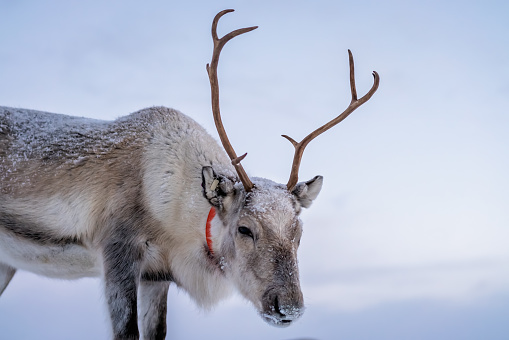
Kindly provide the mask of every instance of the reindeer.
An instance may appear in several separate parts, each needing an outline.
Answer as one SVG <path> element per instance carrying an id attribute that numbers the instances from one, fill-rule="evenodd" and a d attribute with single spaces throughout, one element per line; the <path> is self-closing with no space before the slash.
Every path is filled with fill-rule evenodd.
<path id="1" fill-rule="evenodd" d="M 0 295 L 18 269 L 50 277 L 69 279 L 85 277 L 102 277 L 114 339 L 138 339 L 141 333 L 145 339 L 164 339 L 166 334 L 167 293 L 171 282 L 185 290 L 199 306 L 207 308 L 224 298 L 234 289 L 253 304 L 265 321 L 274 326 L 288 326 L 301 316 L 304 310 L 297 263 L 297 251 L 302 233 L 301 210 L 310 206 L 321 190 L 323 179 L 320 175 L 304 182 L 298 182 L 298 172 L 304 150 L 310 141 L 337 124 L 372 97 L 379 85 L 379 75 L 374 71 L 374 84 L 366 95 L 358 99 L 355 86 L 353 56 L 349 50 L 351 102 L 345 111 L 298 142 L 284 134 L 295 148 L 290 178 L 286 186 L 261 178 L 249 178 L 240 163 L 246 155 L 238 156 L 229 141 L 221 120 L 217 68 L 221 50 L 228 41 L 257 27 L 238 29 L 219 39 L 216 31 L 219 19 L 231 10 L 224 10 L 216 15 L 212 23 L 213 55 L 207 70 L 210 80 L 213 117 L 224 149 L 194 120 L 175 110 L 162 107 L 147 108 L 111 122 L 102 121 L 24 109 L 0 107 Z"/>

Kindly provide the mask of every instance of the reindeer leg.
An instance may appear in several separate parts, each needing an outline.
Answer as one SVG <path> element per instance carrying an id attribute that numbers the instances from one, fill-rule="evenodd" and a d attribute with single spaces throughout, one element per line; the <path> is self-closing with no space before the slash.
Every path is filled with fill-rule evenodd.
<path id="1" fill-rule="evenodd" d="M 140 276 L 140 266 L 143 252 L 137 244 L 124 233 L 112 237 L 112 240 L 108 240 L 104 248 L 105 292 L 111 318 L 113 329 L 113 335 L 114 339 L 130 339 L 135 340 L 139 339 L 139 332 L 137 322 L 137 288 Z"/>
<path id="2" fill-rule="evenodd" d="M 167 296 L 170 282 L 164 281 L 143 281 L 142 279 L 139 289 L 139 315 L 141 323 L 143 338 L 147 340 L 165 339 L 166 333 Z"/>
<path id="3" fill-rule="evenodd" d="M 11 280 L 14 275 L 16 271 L 16 269 L 4 264 L 0 263 L 0 294 L 1 296 L 3 292 Z"/>

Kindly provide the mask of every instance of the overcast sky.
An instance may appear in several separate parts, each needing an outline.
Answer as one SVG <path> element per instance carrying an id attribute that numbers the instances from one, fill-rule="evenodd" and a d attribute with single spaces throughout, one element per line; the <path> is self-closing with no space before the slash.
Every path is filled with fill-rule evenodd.
<path id="1" fill-rule="evenodd" d="M 354 53 L 359 96 L 371 88 L 373 69 L 381 76 L 380 90 L 348 119 L 311 143 L 303 157 L 300 176 L 304 180 L 321 173 L 325 178 L 324 188 L 313 206 L 303 214 L 305 229 L 299 255 L 302 287 L 308 308 L 301 321 L 283 331 L 266 325 L 251 306 L 236 296 L 209 313 L 200 312 L 184 293 L 171 288 L 168 315 L 169 335 L 176 339 L 507 339 L 509 335 L 509 132 L 509 1 L 222 1 L 0 1 L 0 105 L 111 120 L 149 106 L 162 105 L 175 108 L 194 118 L 216 137 L 210 107 L 210 91 L 205 66 L 211 56 L 210 24 L 215 14 L 226 7 L 237 10 L 221 19 L 219 35 L 241 27 L 260 25 L 259 29 L 231 41 L 222 52 L 219 71 L 223 120 L 237 153 L 250 153 L 243 163 L 249 174 L 287 183 L 294 148 L 279 135 L 287 134 L 298 140 L 342 111 L 350 103 L 347 48 Z M 0 330 L 4 339 L 107 339 L 108 325 L 101 285 L 97 279 L 63 282 L 18 272 L 0 300 Z"/>

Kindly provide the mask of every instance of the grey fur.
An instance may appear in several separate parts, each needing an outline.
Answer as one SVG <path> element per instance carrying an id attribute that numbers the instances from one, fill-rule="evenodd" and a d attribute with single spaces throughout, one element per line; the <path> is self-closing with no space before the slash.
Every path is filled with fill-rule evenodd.
<path id="1" fill-rule="evenodd" d="M 141 322 L 143 326 L 142 333 L 145 339 L 164 339 L 166 335 L 167 296 L 170 283 L 162 281 L 158 282 L 150 282 L 142 281 L 139 288 L 139 295 L 142 305 L 138 307 L 138 314 L 141 319 Z"/>
<path id="2" fill-rule="evenodd" d="M 42 245 L 56 245 L 65 246 L 71 244 L 80 244 L 78 239 L 71 237 L 59 237 L 54 235 L 50 232 L 41 232 L 34 223 L 23 221 L 22 217 L 0 211 L 0 227 L 20 238 L 26 239 Z"/>

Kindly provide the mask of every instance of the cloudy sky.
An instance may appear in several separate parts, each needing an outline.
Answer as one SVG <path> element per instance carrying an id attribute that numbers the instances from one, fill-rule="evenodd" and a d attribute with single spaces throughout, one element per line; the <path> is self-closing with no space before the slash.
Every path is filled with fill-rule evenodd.
<path id="1" fill-rule="evenodd" d="M 110 120 L 153 105 L 174 107 L 194 118 L 216 136 L 210 109 L 210 92 L 205 67 L 211 56 L 210 23 L 217 12 L 228 7 L 237 10 L 220 21 L 220 35 L 240 27 L 259 25 L 259 29 L 230 42 L 223 51 L 219 71 L 223 120 L 236 151 L 250 153 L 243 163 L 249 174 L 287 183 L 294 148 L 279 135 L 287 134 L 298 140 L 339 113 L 350 103 L 347 48 L 354 53 L 359 95 L 370 89 L 373 69 L 382 76 L 379 90 L 372 99 L 337 127 L 315 140 L 305 151 L 300 174 L 303 180 L 321 173 L 325 178 L 324 189 L 313 206 L 303 214 L 305 229 L 299 256 L 303 291 L 308 309 L 299 323 L 284 330 L 267 326 L 248 303 L 236 296 L 209 313 L 200 312 L 182 290 L 170 289 L 168 318 L 169 338 L 182 339 L 507 339 L 509 335 L 509 124 L 509 3 L 505 1 L 266 1 L 28 1 L 0 0 L 0 105 L 33 109 Z M 101 283 L 94 278 L 71 282 L 44 279 L 20 271 L 0 299 L 0 329 L 5 339 L 104 339 L 109 335 Z"/>

